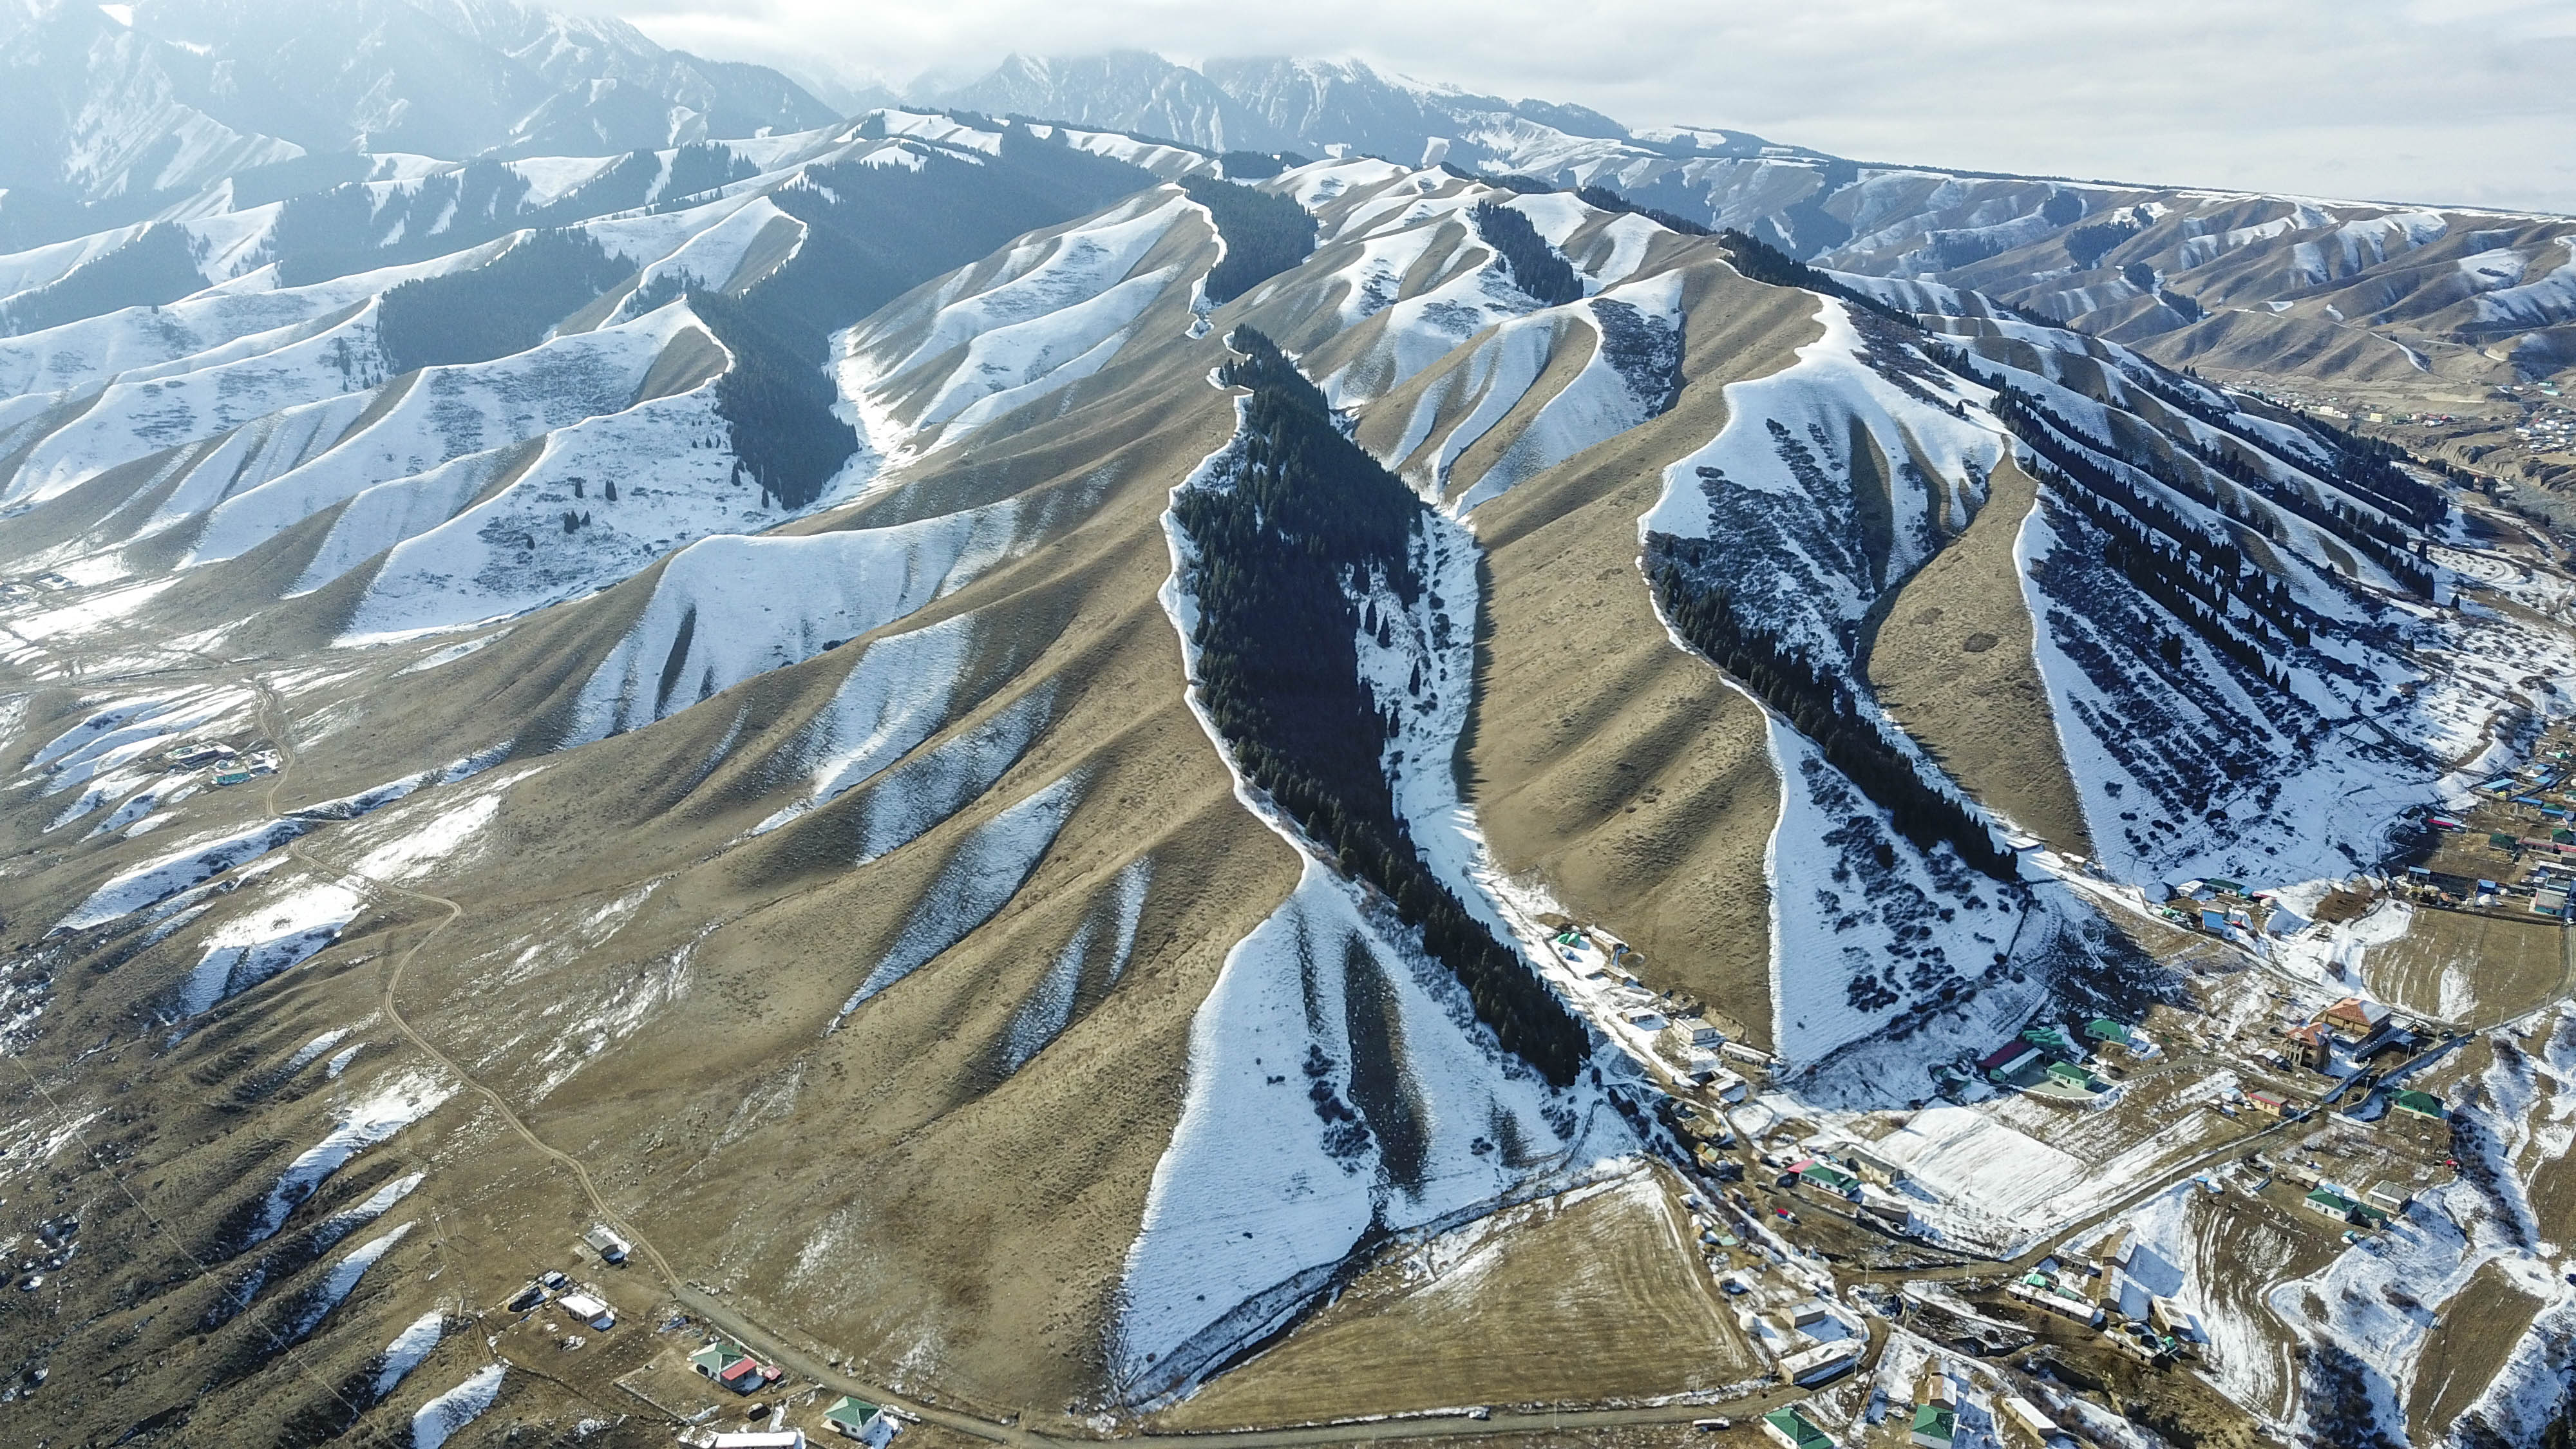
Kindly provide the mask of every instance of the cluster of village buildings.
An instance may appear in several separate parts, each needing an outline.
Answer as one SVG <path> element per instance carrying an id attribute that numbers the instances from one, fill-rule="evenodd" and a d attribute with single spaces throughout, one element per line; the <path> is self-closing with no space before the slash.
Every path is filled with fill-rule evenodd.
<path id="1" fill-rule="evenodd" d="M 229 745 L 219 742 L 194 742 L 169 751 L 163 758 L 169 772 L 183 774 L 211 768 L 213 784 L 227 787 L 247 783 L 254 778 L 276 773 L 282 760 L 274 749 L 254 749 L 246 755 Z"/>
<path id="2" fill-rule="evenodd" d="M 524 1320 L 548 1308 L 594 1333 L 615 1329 L 618 1318 L 602 1290 L 591 1284 L 577 1283 L 562 1271 L 548 1271 L 529 1283 L 505 1305 Z M 748 1397 L 782 1384 L 788 1375 L 782 1366 L 766 1361 L 731 1339 L 712 1335 L 686 1357 L 688 1365 L 699 1376 L 737 1396 Z M 819 1426 L 835 1435 L 882 1449 L 902 1427 L 894 1415 L 881 1406 L 843 1394 L 820 1407 Z M 786 1424 L 785 1404 L 768 1405 L 768 1426 L 731 1430 L 693 1430 L 683 1433 L 682 1441 L 703 1449 L 806 1449 L 810 1441 L 806 1429 Z M 604 1223 L 585 1230 L 581 1242 L 607 1267 L 623 1266 L 633 1250 L 631 1242 Z M 586 1338 L 575 1332 L 556 1341 L 558 1347 L 571 1351 L 582 1347 Z M 712 1408 L 695 1416 L 700 1421 L 712 1415 Z"/>
<path id="3" fill-rule="evenodd" d="M 1994 1444 L 2000 1431 L 2008 1443 L 2047 1446 L 2065 1442 L 2061 1426 L 2027 1398 L 2008 1389 L 1988 1394 L 1986 1404 L 1976 1405 L 1953 1372 L 1935 1360 L 1915 1380 L 1911 1403 L 1899 1405 L 1907 1432 L 1905 1442 L 1916 1449 L 1952 1449 L 1966 1441 L 1981 1445 Z M 1767 1438 L 1786 1449 L 1841 1449 L 1835 1438 L 1815 1423 L 1807 1406 L 1800 1403 L 1764 1414 L 1760 1423 Z M 1978 1421 L 1973 1425 L 1963 1422 L 1963 1410 Z"/>
<path id="4" fill-rule="evenodd" d="M 2478 784 L 2466 809 L 2426 816 L 2425 824 L 2434 834 L 2434 848 L 2424 863 L 2409 868 L 2395 887 L 2407 898 L 2421 905 L 2568 920 L 2570 890 L 2576 887 L 2576 726 L 2553 725 L 2524 765 Z"/>

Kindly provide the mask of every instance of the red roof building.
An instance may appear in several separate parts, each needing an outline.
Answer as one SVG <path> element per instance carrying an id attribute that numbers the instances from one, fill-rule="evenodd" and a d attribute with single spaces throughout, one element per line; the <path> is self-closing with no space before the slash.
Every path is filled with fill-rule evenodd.
<path id="1" fill-rule="evenodd" d="M 2284 1034 L 2289 1044 L 2289 1056 L 2296 1065 L 2313 1070 L 2324 1070 L 2331 1061 L 2331 1049 L 2326 1030 L 2322 1025 L 2311 1024 L 2287 1030 Z"/>
<path id="2" fill-rule="evenodd" d="M 761 1365 L 755 1360 L 746 1356 L 724 1367 L 716 1376 L 720 1383 L 740 1394 L 748 1394 L 756 1391 L 764 1384 L 766 1376 Z"/>

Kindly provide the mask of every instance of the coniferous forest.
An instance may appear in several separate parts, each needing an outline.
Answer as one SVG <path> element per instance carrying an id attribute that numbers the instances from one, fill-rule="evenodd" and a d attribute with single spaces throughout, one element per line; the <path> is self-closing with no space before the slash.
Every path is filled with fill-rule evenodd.
<path id="1" fill-rule="evenodd" d="M 628 275 L 631 269 L 612 257 L 590 236 L 574 231 L 549 230 L 532 233 L 484 266 L 407 281 L 384 292 L 379 306 L 379 344 L 392 371 L 399 373 L 430 366 L 486 361 L 521 351 L 542 341 L 558 323 Z"/>
<path id="2" fill-rule="evenodd" d="M 1208 302 L 1219 306 L 1242 295 L 1262 282 L 1294 267 L 1314 250 L 1317 235 L 1315 218 L 1291 199 L 1210 177 L 1190 176 L 1180 183 L 1191 199 L 1209 210 L 1225 244 L 1225 255 L 1206 277 L 1205 292 Z"/>
<path id="3" fill-rule="evenodd" d="M 83 263 L 50 284 L 28 290 L 0 305 L 0 335 L 20 335 L 127 306 L 161 306 L 197 291 L 207 284 L 198 264 L 197 246 L 181 226 L 158 222 L 143 229 L 132 242 Z"/>
<path id="4" fill-rule="evenodd" d="M 1174 513 L 1196 548 L 1189 582 L 1201 610 L 1195 636 L 1204 706 L 1242 771 L 1349 874 L 1382 890 L 1405 923 L 1422 928 L 1425 948 L 1454 973 L 1501 1044 L 1560 1086 L 1571 1083 L 1590 1049 L 1587 1034 L 1541 977 L 1457 900 L 1424 864 L 1396 807 L 1380 760 L 1393 730 L 1360 677 L 1356 639 L 1361 613 L 1343 586 L 1344 577 L 1380 575 L 1409 603 L 1424 587 L 1410 560 L 1422 504 L 1339 431 L 1323 397 L 1263 334 L 1242 327 L 1228 340 L 1244 356 L 1223 368 L 1221 381 L 1247 390 L 1239 465 L 1229 481 L 1180 493 Z"/>
<path id="5" fill-rule="evenodd" d="M 1584 293 L 1581 281 L 1569 263 L 1539 235 L 1529 221 L 1516 210 L 1491 202 L 1480 202 L 1470 214 L 1479 237 L 1496 251 L 1517 287 L 1546 306 L 1560 305 L 1582 299 Z"/>
<path id="6" fill-rule="evenodd" d="M 1647 540 L 1647 575 L 1665 615 L 1691 646 L 1745 685 L 1821 748 L 1824 758 L 1889 815 L 1899 833 L 1921 850 L 1945 842 L 1971 867 L 2001 882 L 2019 879 L 2015 858 L 1958 798 L 1932 785 L 1878 724 L 1863 716 L 1847 685 L 1819 671 L 1802 651 L 1789 646 L 1775 633 L 1736 614 L 1725 586 L 1711 582 L 1714 566 L 1710 541 L 1656 533 Z"/>

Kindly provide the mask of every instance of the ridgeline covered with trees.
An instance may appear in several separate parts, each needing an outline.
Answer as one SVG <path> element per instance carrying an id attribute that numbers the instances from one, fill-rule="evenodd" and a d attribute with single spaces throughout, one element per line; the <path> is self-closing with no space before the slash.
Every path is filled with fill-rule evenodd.
<path id="1" fill-rule="evenodd" d="M 381 294 L 378 343 L 392 372 L 401 373 L 424 367 L 487 361 L 536 346 L 556 325 L 632 273 L 583 231 L 549 230 L 532 233 L 481 267 L 407 281 Z"/>
<path id="2" fill-rule="evenodd" d="M 1580 278 L 1564 257 L 1540 236 L 1527 218 L 1509 207 L 1491 202 L 1479 202 L 1470 212 L 1477 235 L 1498 254 L 1515 286 L 1545 305 L 1561 305 L 1582 299 L 1584 291 Z"/>
<path id="3" fill-rule="evenodd" d="M 1946 843 L 1971 867 L 2001 882 L 2019 879 L 2014 857 L 1957 797 L 1927 781 L 1908 755 L 1860 710 L 1847 684 L 1818 670 L 1804 651 L 1785 645 L 1779 635 L 1736 614 L 1727 589 L 1715 577 L 1719 561 L 1711 541 L 1654 533 L 1647 540 L 1647 574 L 1663 613 L 1692 647 L 1749 688 L 1818 746 L 1829 763 L 1890 816 L 1898 832 L 1920 850 Z"/>
<path id="4" fill-rule="evenodd" d="M 208 285 L 199 265 L 199 245 L 180 225 L 155 222 L 129 242 L 79 264 L 57 280 L 14 297 L 0 310 L 0 335 L 19 335 L 133 306 L 156 306 L 181 299 Z"/>
<path id="5" fill-rule="evenodd" d="M 2007 388 L 1998 395 L 1993 412 L 2035 454 L 2032 469 L 2041 481 L 2059 484 L 2050 494 L 2106 534 L 2105 560 L 2218 651 L 2278 688 L 2286 689 L 2286 676 L 2270 658 L 2311 642 L 2314 616 L 2291 597 L 2285 586 L 2247 563 L 2233 538 L 2214 538 L 2098 461 L 2093 452 L 2107 452 L 2026 394 Z M 2241 619 L 2230 610 L 2231 601 L 2245 610 Z"/>
<path id="6" fill-rule="evenodd" d="M 1590 1049 L 1587 1032 L 1518 952 L 1500 941 L 1430 872 L 1398 814 L 1381 761 L 1393 729 L 1360 676 L 1356 639 L 1361 613 L 1343 586 L 1345 575 L 1380 576 L 1408 603 L 1424 588 L 1410 560 L 1423 505 L 1340 432 L 1323 397 L 1262 333 L 1239 327 L 1229 341 L 1243 357 L 1224 366 L 1221 381 L 1250 390 L 1232 476 L 1179 494 L 1173 510 L 1196 552 L 1187 580 L 1201 612 L 1195 633 L 1203 704 L 1241 770 L 1348 873 L 1384 892 L 1405 924 L 1422 928 L 1425 949 L 1454 973 L 1501 1044 L 1560 1086 L 1571 1083 Z"/>
<path id="7" fill-rule="evenodd" d="M 1207 176 L 1190 176 L 1180 182 L 1188 197 L 1210 211 L 1225 245 L 1225 255 L 1206 277 L 1206 298 L 1211 305 L 1224 305 L 1261 283 L 1296 266 L 1315 249 L 1317 230 L 1315 219 L 1293 200 Z"/>

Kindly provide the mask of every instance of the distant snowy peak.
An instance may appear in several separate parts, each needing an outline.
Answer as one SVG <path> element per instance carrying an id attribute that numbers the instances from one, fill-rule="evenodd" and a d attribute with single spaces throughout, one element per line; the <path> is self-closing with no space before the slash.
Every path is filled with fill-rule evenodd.
<path id="1" fill-rule="evenodd" d="M 919 97 L 937 104 L 1110 127 L 1209 149 L 1290 150 L 1316 156 L 1337 145 L 1410 162 L 1422 156 L 1430 137 L 1453 138 L 1522 121 L 1559 136 L 1624 143 L 1630 133 L 1616 121 L 1586 107 L 1535 100 L 1512 101 L 1379 72 L 1362 62 L 1268 57 L 1211 60 L 1194 70 L 1148 52 L 1125 51 L 1077 58 L 1012 55 L 982 79 Z M 1769 144 L 1752 137 L 1710 131 L 1673 134 L 1731 138 L 1726 154 L 1755 154 Z M 1694 150 L 1696 141 L 1662 142 Z"/>
<path id="2" fill-rule="evenodd" d="M 1010 55 L 989 75 L 942 98 L 948 103 L 997 115 L 1024 115 L 1078 124 L 1095 124 L 1178 140 L 1215 149 L 1275 149 L 1288 143 L 1275 130 L 1198 72 L 1145 52 L 1124 51 L 1070 60 Z"/>
<path id="3" fill-rule="evenodd" d="M 132 6 L 20 5 L 0 28 L 0 57 L 13 93 L 0 104 L 0 242 L 16 245 L 194 207 L 188 198 L 244 175 L 272 194 L 360 174 L 319 158 L 354 151 L 407 152 L 459 161 L 481 155 L 601 154 L 812 128 L 838 120 L 837 112 L 776 71 L 664 50 L 622 21 L 568 17 L 511 0 L 283 0 L 143 0 Z"/>

